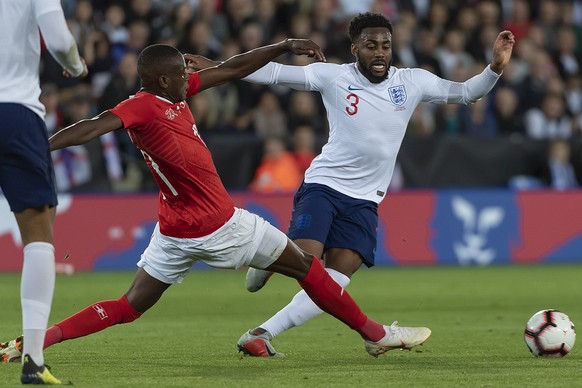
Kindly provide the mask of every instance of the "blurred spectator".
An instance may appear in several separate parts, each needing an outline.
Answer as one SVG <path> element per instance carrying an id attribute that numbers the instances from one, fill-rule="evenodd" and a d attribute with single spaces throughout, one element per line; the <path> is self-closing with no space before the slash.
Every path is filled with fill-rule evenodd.
<path id="1" fill-rule="evenodd" d="M 564 79 L 571 75 L 582 74 L 582 56 L 576 53 L 576 36 L 572 29 L 572 28 L 564 26 L 558 30 L 557 34 L 558 38 L 553 56 L 554 62 L 556 63 L 558 72 Z"/>
<path id="2" fill-rule="evenodd" d="M 516 43 L 516 47 L 518 47 L 522 39 L 526 37 L 532 24 L 530 16 L 531 12 L 529 2 L 525 0 L 514 0 L 510 17 L 503 23 L 502 28 L 512 31 L 514 35 Z"/>
<path id="3" fill-rule="evenodd" d="M 525 127 L 522 114 L 518 110 L 519 99 L 517 93 L 512 89 L 508 87 L 498 87 L 495 92 L 493 112 L 500 134 L 507 135 L 516 133 L 518 134 L 525 135 Z"/>
<path id="4" fill-rule="evenodd" d="M 303 125 L 310 125 L 318 135 L 322 135 L 325 131 L 324 114 L 322 114 L 323 109 L 320 99 L 313 93 L 302 91 L 292 91 L 289 98 L 288 107 L 288 119 L 289 127 L 294 128 Z"/>
<path id="5" fill-rule="evenodd" d="M 418 136 L 428 136 L 432 135 L 435 131 L 435 120 L 433 112 L 433 108 L 432 110 L 427 103 L 421 102 L 416 108 L 412 114 L 411 118 L 408 124 L 407 132 L 409 132 Z"/>
<path id="6" fill-rule="evenodd" d="M 446 32 L 444 38 L 444 45 L 436 50 L 436 57 L 438 60 L 445 79 L 453 79 L 453 69 L 459 65 L 461 65 L 467 68 L 471 68 L 474 62 L 472 58 L 465 50 L 465 45 L 466 41 L 464 36 L 460 30 L 453 29 Z"/>
<path id="7" fill-rule="evenodd" d="M 127 55 L 135 57 L 147 44 L 164 42 L 182 50 L 220 60 L 270 42 L 277 42 L 288 37 L 310 38 L 322 46 L 329 62 L 341 63 L 354 61 L 345 32 L 347 19 L 355 13 L 368 10 L 382 13 L 391 18 L 395 29 L 393 37 L 393 65 L 400 67 L 422 67 L 440 76 L 462 81 L 475 74 L 473 63 L 479 66 L 490 61 L 492 40 L 501 29 L 511 29 L 517 42 L 513 56 L 485 107 L 483 102 L 469 108 L 452 105 L 437 106 L 427 103 L 411 114 L 410 134 L 469 136 L 473 133 L 491 133 L 492 123 L 497 124 L 497 134 L 523 133 L 536 138 L 582 136 L 582 1 L 554 0 L 464 0 L 369 0 L 357 1 L 335 0 L 170 0 L 143 0 L 113 1 L 65 0 L 63 6 L 67 20 L 90 70 L 90 76 L 84 80 L 61 78 L 61 69 L 51 57 L 43 55 L 41 66 L 41 83 L 55 83 L 44 97 L 49 105 L 55 102 L 64 110 L 70 99 L 90 84 L 92 90 L 86 99 L 88 116 L 100 112 L 104 100 L 120 100 L 133 93 L 139 85 L 131 85 L 134 75 L 121 75 Z M 200 132 L 205 134 L 218 133 L 236 136 L 244 133 L 266 136 L 273 131 L 283 136 L 289 136 L 288 129 L 307 125 L 312 127 L 317 137 L 326 137 L 327 121 L 319 100 L 312 93 L 292 92 L 282 86 L 262 86 L 242 81 L 214 88 L 190 100 Z M 125 151 L 127 139 L 117 139 L 125 174 L 132 174 Z M 281 63 L 301 65 L 311 62 L 307 57 L 281 57 Z M 48 111 L 47 123 L 62 122 L 62 116 Z M 142 182 L 135 187 L 145 188 L 149 182 Z M 582 177 L 581 161 L 578 174 Z"/>
<path id="8" fill-rule="evenodd" d="M 461 106 L 461 110 L 465 124 L 465 133 L 467 136 L 479 138 L 491 138 L 497 136 L 499 133 L 499 129 L 494 116 L 488 112 L 488 106 L 489 96 L 485 96 L 471 105 Z"/>
<path id="9" fill-rule="evenodd" d="M 444 35 L 446 30 L 449 23 L 449 17 L 450 17 L 446 3 L 447 2 L 441 1 L 431 1 L 428 10 L 427 16 L 424 22 L 425 27 L 433 32 L 439 41 Z"/>
<path id="10" fill-rule="evenodd" d="M 530 27 L 527 38 L 531 40 L 534 45 L 538 50 L 549 51 L 549 46 L 548 39 L 544 29 L 541 25 L 537 23 L 533 23 Z"/>
<path id="11" fill-rule="evenodd" d="M 170 36 L 178 42 L 183 42 L 187 40 L 188 28 L 194 14 L 194 11 L 190 3 L 186 2 L 181 2 L 174 5 L 169 16 L 168 21 L 161 29 L 160 34 L 163 37 L 170 37 Z"/>
<path id="12" fill-rule="evenodd" d="M 308 38 L 312 32 L 312 28 L 311 23 L 309 17 L 305 14 L 296 14 L 291 18 L 290 31 L 290 35 L 299 38 Z"/>
<path id="13" fill-rule="evenodd" d="M 125 45 L 129 38 L 129 33 L 127 28 L 125 25 L 125 12 L 122 6 L 118 4 L 113 4 L 106 9 L 104 22 L 101 25 L 101 30 L 106 33 L 110 43 L 115 46 L 118 45 Z"/>
<path id="14" fill-rule="evenodd" d="M 435 54 L 438 46 L 438 36 L 436 32 L 429 29 L 422 29 L 420 32 L 418 41 L 416 46 L 418 62 L 420 67 L 441 77 L 443 76 L 441 66 Z"/>
<path id="15" fill-rule="evenodd" d="M 552 0 L 541 0 L 539 3 L 539 11 L 538 15 L 539 21 L 539 26 L 548 44 L 545 48 L 552 49 L 558 37 L 557 34 L 559 26 L 561 22 L 560 1 Z"/>
<path id="16" fill-rule="evenodd" d="M 399 67 L 418 67 L 419 63 L 413 43 L 414 33 L 411 26 L 402 22 L 398 22 L 393 25 L 394 31 L 392 40 L 393 48 L 393 65 Z"/>
<path id="17" fill-rule="evenodd" d="M 566 114 L 565 103 L 563 96 L 554 94 L 546 94 L 542 101 L 541 108 L 532 108 L 525 113 L 525 120 L 526 130 L 529 137 L 536 139 L 568 139 L 572 134 L 572 123 L 570 119 Z"/>
<path id="18" fill-rule="evenodd" d="M 137 72 L 137 56 L 132 52 L 127 52 L 120 60 L 117 71 L 113 75 L 105 89 L 97 104 L 99 113 L 114 106 L 134 94 L 139 90 L 140 86 L 139 78 Z M 121 182 L 122 177 L 132 176 L 132 184 L 129 188 L 124 186 L 123 191 L 139 189 L 139 181 L 142 175 L 147 177 L 151 176 L 144 171 L 138 178 L 138 166 L 143 165 L 142 160 L 142 156 L 137 149 L 132 143 L 127 131 L 121 130 L 106 134 L 111 136 L 115 139 L 110 144 L 106 143 L 112 150 L 106 149 L 106 152 L 112 152 L 111 158 L 115 158 L 114 153 L 119 153 L 122 172 L 118 177 L 117 173 L 109 174 L 114 179 L 113 184 Z M 116 186 L 112 186 L 113 190 L 118 191 Z"/>
<path id="19" fill-rule="evenodd" d="M 463 135 L 465 132 L 465 124 L 461 114 L 461 106 L 457 104 L 445 104 L 437 107 L 435 120 L 436 122 L 437 133 L 447 135 Z"/>
<path id="20" fill-rule="evenodd" d="M 582 74 L 578 74 L 569 76 L 566 80 L 565 90 L 564 92 L 566 99 L 567 107 L 570 113 L 575 116 L 582 116 Z"/>
<path id="21" fill-rule="evenodd" d="M 264 146 L 264 154 L 260 164 L 257 169 L 254 177 L 249 187 L 251 190 L 265 193 L 284 192 L 292 192 L 298 188 L 303 178 L 292 154 L 286 150 L 285 142 L 279 137 L 273 136 L 265 139 Z"/>
<path id="22" fill-rule="evenodd" d="M 124 45 L 116 47 L 112 47 L 112 54 L 116 64 L 117 64 L 123 55 L 128 52 L 131 52 L 137 55 L 150 43 L 150 35 L 151 31 L 149 25 L 145 22 L 140 20 L 136 20 L 129 25 L 129 35 L 127 43 Z"/>
<path id="23" fill-rule="evenodd" d="M 113 188 L 112 182 L 122 178 L 122 170 L 121 159 L 114 134 L 111 132 L 82 146 L 87 150 L 87 156 L 90 170 L 88 175 L 82 175 L 83 179 L 79 179 L 80 171 L 84 172 L 86 167 L 83 162 L 75 164 L 71 167 L 67 166 L 67 155 L 63 155 L 63 164 L 68 167 L 67 172 L 67 176 L 72 176 L 77 178 L 73 181 L 69 182 L 71 192 L 104 191 L 111 191 Z M 78 121 L 82 119 L 94 116 L 95 112 L 92 112 L 92 101 L 90 95 L 86 92 L 79 91 L 67 104 L 69 109 L 66 113 L 66 119 L 65 126 Z M 72 161 L 79 161 L 80 155 L 78 154 L 72 156 Z M 66 151 L 66 148 L 60 151 Z"/>
<path id="24" fill-rule="evenodd" d="M 477 36 L 477 40 L 472 43 L 472 48 L 468 50 L 473 55 L 474 59 L 480 62 L 485 63 L 491 63 L 492 57 L 492 52 L 491 48 L 499 32 L 499 26 L 492 24 L 486 24 L 481 27 Z"/>
<path id="25" fill-rule="evenodd" d="M 227 20 L 228 21 L 230 38 L 235 39 L 239 37 L 241 33 L 241 31 L 245 24 L 254 20 L 254 14 L 255 10 L 253 0 L 225 0 L 225 5 Z"/>
<path id="26" fill-rule="evenodd" d="M 579 185 L 576 179 L 575 172 L 570 160 L 570 147 L 569 143 L 563 140 L 554 140 L 549 143 L 548 150 L 548 155 L 547 170 L 542 180 L 550 187 L 557 190 L 564 190 L 577 188 Z"/>
<path id="27" fill-rule="evenodd" d="M 519 93 L 521 109 L 525 111 L 533 108 L 540 107 L 546 93 L 546 85 L 550 77 L 557 73 L 554 65 L 552 62 L 548 53 L 539 49 L 534 52 L 529 60 L 529 73 L 519 87 Z"/>
<path id="28" fill-rule="evenodd" d="M 208 90 L 193 96 L 189 99 L 189 106 L 195 119 L 198 131 L 203 135 L 208 134 L 217 127 L 219 111 L 214 108 L 215 104 L 210 100 L 213 100 L 212 95 L 206 92 L 213 89 L 208 89 Z"/>
<path id="29" fill-rule="evenodd" d="M 155 39 L 158 37 L 160 31 L 165 23 L 163 15 L 159 13 L 159 11 L 155 9 L 151 0 L 129 0 L 128 2 L 124 2 L 121 4 L 126 4 L 126 12 L 127 24 L 131 26 L 134 23 L 139 21 L 145 23 L 151 30 L 149 34 Z"/>
<path id="30" fill-rule="evenodd" d="M 470 52 L 476 49 L 477 38 L 482 21 L 479 16 L 477 8 L 469 4 L 461 6 L 455 18 L 455 27 L 460 30 L 467 40 L 467 50 Z"/>
<path id="31" fill-rule="evenodd" d="M 126 52 L 121 58 L 117 67 L 117 70 L 114 72 L 110 81 L 106 86 L 101 96 L 98 101 L 98 111 L 101 112 L 109 108 L 126 99 L 131 95 L 135 94 L 139 90 L 140 86 L 139 78 L 137 72 L 137 55 L 132 52 Z"/>
<path id="32" fill-rule="evenodd" d="M 92 2 L 88 0 L 77 0 L 74 11 L 74 17 L 67 20 L 69 28 L 71 31 L 79 47 L 83 47 L 83 44 L 89 35 L 95 31 L 96 29 L 95 23 L 93 19 L 93 9 Z"/>
<path id="33" fill-rule="evenodd" d="M 266 40 L 266 37 L 272 36 L 277 30 L 277 21 L 275 16 L 277 9 L 277 2 L 270 0 L 255 0 L 256 14 L 256 19 L 259 25 L 261 26 L 263 39 Z"/>
<path id="34" fill-rule="evenodd" d="M 264 44 L 266 41 L 261 24 L 255 21 L 246 23 L 240 30 L 240 33 L 238 39 L 239 45 L 242 52 L 248 51 L 256 48 Z"/>
<path id="35" fill-rule="evenodd" d="M 302 176 L 310 165 L 317 153 L 316 146 L 316 136 L 313 127 L 306 125 L 300 125 L 295 128 L 292 135 L 293 148 L 292 153 L 296 161 L 299 171 Z"/>
<path id="36" fill-rule="evenodd" d="M 111 71 L 115 64 L 111 49 L 109 38 L 105 32 L 98 30 L 88 36 L 84 46 L 84 58 L 87 64 L 89 71 L 89 77 L 92 87 L 92 93 L 95 98 L 101 96 L 105 87 L 111 78 Z"/>
<path id="37" fill-rule="evenodd" d="M 481 0 L 477 2 L 477 10 L 479 23 L 483 26 L 494 25 L 499 26 L 501 23 L 501 9 L 498 1 L 492 0 Z"/>
<path id="38" fill-rule="evenodd" d="M 203 21 L 210 25 L 212 33 L 220 42 L 224 42 L 227 40 L 229 32 L 228 27 L 228 23 L 225 15 L 217 12 L 219 0 L 198 0 L 198 7 L 195 12 L 195 20 Z"/>
<path id="39" fill-rule="evenodd" d="M 251 113 L 251 121 L 257 136 L 264 139 L 270 137 L 277 136 L 281 138 L 285 138 L 288 136 L 287 121 L 286 116 L 280 105 L 278 98 L 272 91 L 265 91 L 261 96 L 257 106 Z"/>
<path id="40" fill-rule="evenodd" d="M 178 44 L 178 48 L 181 52 L 202 55 L 208 58 L 215 60 L 218 56 L 221 49 L 220 44 L 212 34 L 210 27 L 205 21 L 196 21 L 190 25 L 183 40 Z"/>

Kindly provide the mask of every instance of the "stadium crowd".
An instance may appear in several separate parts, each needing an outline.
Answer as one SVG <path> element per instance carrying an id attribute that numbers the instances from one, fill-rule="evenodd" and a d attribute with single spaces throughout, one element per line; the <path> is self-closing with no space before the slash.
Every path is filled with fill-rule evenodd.
<path id="1" fill-rule="evenodd" d="M 386 15 L 393 23 L 393 64 L 398 67 L 422 67 L 448 80 L 463 81 L 480 72 L 491 59 L 490 48 L 500 30 L 509 29 L 515 35 L 516 47 L 513 57 L 494 90 L 486 97 L 470 106 L 421 104 L 416 110 L 408 128 L 408 136 L 461 136 L 479 138 L 517 136 L 548 141 L 556 158 L 566 166 L 548 169 L 559 172 L 555 188 L 576 187 L 578 183 L 569 168 L 570 149 L 553 145 L 582 137 L 582 2 L 569 0 L 171 0 L 62 0 L 66 19 L 90 72 L 86 79 L 62 78 L 60 66 L 48 55 L 44 55 L 41 68 L 42 100 L 47 110 L 47 126 L 50 134 L 83 118 L 89 118 L 125 99 L 139 89 L 136 63 L 139 52 L 148 45 L 155 43 L 171 44 L 184 53 L 200 54 L 215 60 L 222 60 L 245 51 L 290 37 L 311 39 L 322 47 L 328 62 L 353 62 L 346 30 L 348 21 L 359 12 L 373 11 Z M 270 87 L 239 81 L 207 90 L 188 100 L 202 136 L 254 137 L 264 142 L 263 157 L 248 188 L 259 191 L 292 191 L 299 186 L 303 173 L 327 137 L 327 124 L 321 98 L 315 93 L 294 91 L 280 86 Z M 127 192 L 156 190 L 142 160 L 125 131 L 116 131 L 86 145 L 67 148 L 52 153 L 60 192 Z M 304 64 L 311 59 L 289 56 L 282 60 L 290 64 Z M 396 171 L 393 184 L 399 188 L 402 180 Z"/>

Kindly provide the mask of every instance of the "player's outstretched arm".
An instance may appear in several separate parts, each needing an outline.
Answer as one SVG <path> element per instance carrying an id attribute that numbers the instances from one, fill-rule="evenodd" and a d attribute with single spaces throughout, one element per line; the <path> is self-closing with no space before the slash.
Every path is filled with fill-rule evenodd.
<path id="1" fill-rule="evenodd" d="M 199 72 L 201 83 L 200 91 L 232 80 L 240 79 L 248 75 L 284 53 L 291 52 L 297 55 L 306 55 L 321 61 L 325 61 L 325 57 L 319 46 L 310 40 L 306 39 L 286 39 L 285 41 L 275 44 L 258 48 L 232 57 L 217 66 L 205 69 Z M 186 61 L 189 58 L 185 57 Z"/>
<path id="2" fill-rule="evenodd" d="M 491 68 L 495 73 L 500 74 L 508 63 L 511 57 L 514 44 L 515 44 L 515 39 L 513 33 L 509 31 L 505 30 L 505 31 L 500 32 L 494 43 L 493 48 L 493 56 L 491 66 Z"/>
<path id="3" fill-rule="evenodd" d="M 108 111 L 106 111 L 91 119 L 84 119 L 61 130 L 49 138 L 50 147 L 51 151 L 63 148 L 70 146 L 84 144 L 106 133 L 123 127 L 123 123 L 119 117 Z"/>

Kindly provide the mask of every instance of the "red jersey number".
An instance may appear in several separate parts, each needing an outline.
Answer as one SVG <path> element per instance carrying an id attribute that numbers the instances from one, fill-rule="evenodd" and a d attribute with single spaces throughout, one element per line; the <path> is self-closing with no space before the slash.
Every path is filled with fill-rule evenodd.
<path id="1" fill-rule="evenodd" d="M 358 112 L 358 108 L 357 104 L 359 103 L 359 98 L 356 94 L 352 93 L 349 93 L 346 98 L 350 103 L 350 105 L 345 108 L 346 111 L 349 116 L 354 115 Z"/>

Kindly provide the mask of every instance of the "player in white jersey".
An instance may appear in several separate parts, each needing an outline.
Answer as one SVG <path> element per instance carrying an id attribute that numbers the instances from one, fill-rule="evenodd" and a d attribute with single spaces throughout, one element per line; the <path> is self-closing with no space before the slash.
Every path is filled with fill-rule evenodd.
<path id="1" fill-rule="evenodd" d="M 74 40 L 66 24 L 59 0 L 1 0 L 0 5 L 0 139 L 0 186 L 16 218 L 24 248 L 24 260 L 21 281 L 21 296 L 23 333 L 28 338 L 23 350 L 21 384 L 61 384 L 44 365 L 43 344 L 54 291 L 55 273 L 53 238 L 53 223 L 57 201 L 53 170 L 44 118 L 45 110 L 39 100 L 40 92 L 38 73 L 41 49 L 39 28 L 48 50 L 63 68 L 65 77 L 87 76 L 87 67 L 80 57 Z"/>
<path id="2" fill-rule="evenodd" d="M 305 66 L 289 66 L 271 63 L 244 79 L 256 83 L 285 85 L 298 90 L 318 91 L 322 97 L 330 127 L 329 139 L 306 172 L 304 182 L 295 196 L 288 236 L 304 250 L 325 259 L 325 267 L 335 281 L 345 288 L 362 263 L 369 267 L 373 267 L 378 225 L 377 206 L 385 197 L 393 172 L 396 160 L 408 123 L 415 108 L 421 102 L 470 104 L 478 100 L 491 90 L 510 59 L 514 42 L 513 34 L 508 31 L 501 32 L 494 43 L 492 63 L 480 74 L 462 83 L 447 81 L 423 69 L 400 69 L 393 67 L 391 46 L 392 26 L 386 18 L 378 14 L 366 13 L 354 17 L 350 24 L 351 51 L 356 59 L 356 63 L 342 64 L 315 63 Z M 247 354 L 258 356 L 279 355 L 268 341 L 285 330 L 302 324 L 320 314 L 320 310 L 302 290 L 283 309 L 258 327 L 244 334 L 238 341 L 239 350 Z M 261 289 L 271 274 L 266 271 L 249 269 L 247 276 L 247 289 L 252 292 Z M 257 352 L 261 347 L 270 350 Z"/>

